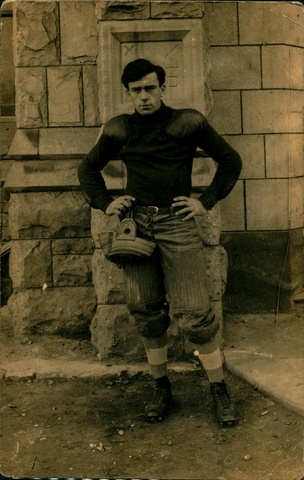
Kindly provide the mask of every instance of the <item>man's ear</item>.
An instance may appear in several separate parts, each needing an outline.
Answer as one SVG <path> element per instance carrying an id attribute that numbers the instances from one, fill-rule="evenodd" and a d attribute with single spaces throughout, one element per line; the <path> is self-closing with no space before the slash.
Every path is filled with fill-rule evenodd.
<path id="1" fill-rule="evenodd" d="M 164 84 L 160 87 L 162 91 L 161 94 L 162 97 L 165 93 L 166 91 L 166 84 Z"/>
<path id="2" fill-rule="evenodd" d="M 128 99 L 129 97 L 129 100 L 131 100 L 130 96 L 130 92 L 128 88 L 125 89 Z"/>

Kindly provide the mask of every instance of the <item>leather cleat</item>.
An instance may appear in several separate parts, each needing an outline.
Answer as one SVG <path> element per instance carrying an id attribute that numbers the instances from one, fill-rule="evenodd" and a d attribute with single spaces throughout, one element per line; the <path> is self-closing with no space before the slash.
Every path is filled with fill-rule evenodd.
<path id="1" fill-rule="evenodd" d="M 216 415 L 219 422 L 222 426 L 226 426 L 233 425 L 237 422 L 238 416 L 235 405 L 233 401 L 230 396 L 228 387 L 224 381 L 220 382 L 210 383 L 210 389 L 213 397 Z"/>
<path id="2" fill-rule="evenodd" d="M 146 420 L 152 423 L 158 422 L 162 420 L 167 417 L 170 411 L 173 406 L 173 398 L 172 394 L 169 379 L 168 381 L 168 385 L 164 387 L 156 386 L 154 396 L 152 402 L 147 404 L 145 407 L 145 416 Z"/>

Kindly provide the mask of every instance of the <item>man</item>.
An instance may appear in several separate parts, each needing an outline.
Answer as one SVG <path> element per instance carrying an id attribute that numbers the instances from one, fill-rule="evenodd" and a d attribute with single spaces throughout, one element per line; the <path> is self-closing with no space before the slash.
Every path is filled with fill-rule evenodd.
<path id="1" fill-rule="evenodd" d="M 144 59 L 137 59 L 126 66 L 123 72 L 122 82 L 135 111 L 132 115 L 125 114 L 114 117 L 104 127 L 103 133 L 97 143 L 84 159 L 79 168 L 79 180 L 86 199 L 93 208 L 100 209 L 107 215 L 116 215 L 121 219 L 125 213 L 131 210 L 139 232 L 145 238 L 153 239 L 157 246 L 152 256 L 141 263 L 128 263 L 123 266 L 128 309 L 134 317 L 144 344 L 152 376 L 155 380 L 155 396 L 145 409 L 147 420 L 158 421 L 165 417 L 170 410 L 173 400 L 167 369 L 167 332 L 170 322 L 169 313 L 179 320 L 179 325 L 191 343 L 208 376 L 215 405 L 216 417 L 222 425 L 237 421 L 237 414 L 224 379 L 219 342 L 219 324 L 212 310 L 206 284 L 202 242 L 193 217 L 203 215 L 231 191 L 239 176 L 241 169 L 241 158 L 215 131 L 200 112 L 192 109 L 177 110 L 166 106 L 162 101 L 165 90 L 165 70 Z M 190 197 L 192 164 L 197 146 L 201 148 L 219 164 L 212 183 L 198 199 Z M 123 159 L 127 169 L 127 183 L 125 194 L 115 199 L 107 192 L 101 171 L 110 159 L 118 156 Z"/>

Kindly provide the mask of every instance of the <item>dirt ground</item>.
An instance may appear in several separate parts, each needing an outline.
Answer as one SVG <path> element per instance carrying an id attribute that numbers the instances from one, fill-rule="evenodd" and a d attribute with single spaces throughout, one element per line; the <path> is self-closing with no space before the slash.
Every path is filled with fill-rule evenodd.
<path id="1" fill-rule="evenodd" d="M 94 378 L 58 378 L 4 379 L 1 384 L 1 463 L 0 472 L 7 477 L 112 479 L 116 478 L 151 479 L 248 480 L 300 480 L 304 478 L 303 463 L 303 430 L 304 418 L 290 411 L 229 372 L 225 372 L 226 379 L 237 405 L 240 416 L 239 424 L 225 429 L 218 425 L 214 416 L 212 400 L 207 379 L 202 369 L 198 367 L 191 371 L 182 373 L 170 372 L 172 388 L 176 403 L 175 409 L 167 419 L 157 424 L 148 424 L 143 417 L 144 404 L 150 399 L 153 392 L 153 382 L 145 372 L 132 375 L 123 372 L 119 375 Z M 89 339 L 64 338 L 59 336 L 36 336 L 14 339 L 6 308 L 2 307 L 1 357 L 13 362 L 33 358 L 49 359 L 97 361 L 96 354 Z"/>
<path id="2" fill-rule="evenodd" d="M 145 374 L 128 375 L 124 372 L 119 375 L 91 380 L 85 379 L 3 380 L 1 388 L 1 474 L 7 477 L 48 478 L 52 477 L 77 478 L 130 478 L 224 480 L 299 480 L 303 477 L 302 438 L 304 419 L 279 405 L 276 401 L 261 394 L 250 385 L 226 371 L 226 377 L 235 398 L 241 418 L 237 426 L 226 428 L 219 427 L 214 417 L 208 382 L 201 368 L 185 373 L 170 373 L 176 404 L 174 412 L 163 422 L 156 424 L 147 424 L 142 415 L 144 405 L 151 395 L 153 385 L 149 376 Z M 68 351 L 89 349 L 88 344 L 69 340 L 64 343 Z M 23 353 L 32 345 L 29 340 Z"/>

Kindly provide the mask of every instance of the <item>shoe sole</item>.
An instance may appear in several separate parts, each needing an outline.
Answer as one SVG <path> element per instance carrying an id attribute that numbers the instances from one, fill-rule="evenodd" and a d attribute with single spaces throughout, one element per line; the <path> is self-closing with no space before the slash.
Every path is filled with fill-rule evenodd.
<path id="1" fill-rule="evenodd" d="M 162 421 L 169 416 L 170 412 L 173 410 L 174 406 L 174 402 L 172 399 L 172 402 L 170 404 L 162 414 L 159 414 L 151 412 L 149 413 L 145 412 L 145 419 L 150 423 L 157 423 Z"/>
<path id="2" fill-rule="evenodd" d="M 230 418 L 219 420 L 219 422 L 221 426 L 233 426 L 237 423 L 239 419 L 236 417 L 234 418 Z"/>

